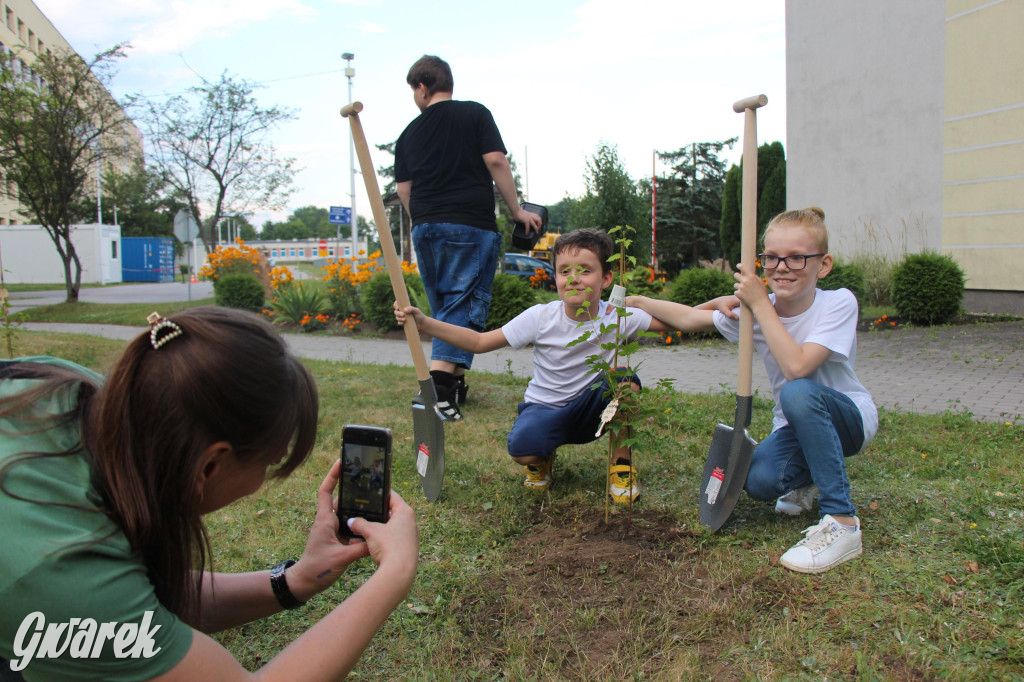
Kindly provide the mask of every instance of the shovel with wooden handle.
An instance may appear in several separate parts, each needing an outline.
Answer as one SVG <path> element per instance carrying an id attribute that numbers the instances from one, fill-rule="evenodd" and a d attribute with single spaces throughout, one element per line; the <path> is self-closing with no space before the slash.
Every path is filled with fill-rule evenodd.
<path id="1" fill-rule="evenodd" d="M 745 304 L 741 304 L 739 339 L 739 368 L 734 423 L 732 427 L 722 424 L 716 426 L 703 474 L 699 494 L 699 522 L 713 531 L 717 530 L 728 520 L 744 487 L 756 443 L 748 432 L 752 411 L 753 314 Z M 746 266 L 751 266 L 756 258 L 757 152 L 756 109 L 768 104 L 764 94 L 743 99 L 733 104 L 734 111 L 745 114 L 743 155 L 741 261 Z"/>
<path id="2" fill-rule="evenodd" d="M 404 329 L 411 352 L 420 389 L 412 404 L 414 432 L 413 452 L 422 488 L 428 501 L 433 502 L 439 496 L 443 482 L 444 464 L 444 418 L 438 409 L 436 392 L 413 316 L 407 316 Z M 343 106 L 340 113 L 350 121 L 354 145 L 367 192 L 386 265 L 396 300 L 401 308 L 409 307 L 410 301 L 402 270 L 394 244 L 367 143 L 358 114 L 364 107 L 359 101 Z"/>

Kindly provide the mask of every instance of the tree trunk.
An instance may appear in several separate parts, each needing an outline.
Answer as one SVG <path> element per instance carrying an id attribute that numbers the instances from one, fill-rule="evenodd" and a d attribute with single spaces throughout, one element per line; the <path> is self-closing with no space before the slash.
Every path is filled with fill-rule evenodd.
<path id="1" fill-rule="evenodd" d="M 72 276 L 71 268 L 72 256 L 70 249 L 72 248 L 69 242 L 69 249 L 66 253 L 62 254 L 63 258 L 64 271 L 66 290 L 66 303 L 74 303 L 78 301 L 80 282 L 76 282 Z"/>
<path id="2" fill-rule="evenodd" d="M 66 303 L 78 303 L 81 284 L 81 264 L 77 253 L 71 241 L 69 236 L 66 241 L 66 249 L 60 250 L 64 266 L 64 270 L 66 287 Z M 73 263 L 74 269 L 71 268 Z M 70 236 L 70 229 L 68 233 Z"/>

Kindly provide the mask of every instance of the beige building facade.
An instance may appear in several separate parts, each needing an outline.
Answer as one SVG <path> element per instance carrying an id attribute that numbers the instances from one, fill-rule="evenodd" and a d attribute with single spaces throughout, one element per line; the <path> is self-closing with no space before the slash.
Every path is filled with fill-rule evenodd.
<path id="1" fill-rule="evenodd" d="M 44 85 L 32 69 L 32 65 L 38 55 L 58 51 L 75 51 L 39 9 L 32 0 L 0 0 L 0 54 L 11 61 L 12 67 L 24 77 L 37 82 L 40 86 Z M 10 196 L 16 196 L 16 190 L 9 182 L 0 168 L 0 181 L 5 191 L 0 191 L 0 225 L 26 223 L 26 218 L 18 212 L 19 203 Z M 142 135 L 136 126 L 129 121 L 121 137 L 117 142 L 131 150 L 129 157 L 118 162 L 115 167 L 122 171 L 127 171 L 135 160 L 142 160 Z M 91 179 L 94 191 L 99 188 L 101 179 L 95 171 Z"/>
<path id="2" fill-rule="evenodd" d="M 896 259 L 928 248 L 952 255 L 966 272 L 968 290 L 963 305 L 972 312 L 1024 312 L 1024 104 L 1024 0 L 866 0 L 854 3 L 787 0 L 787 202 L 790 207 L 817 205 L 825 209 L 835 252 L 843 258 L 866 253 Z"/>

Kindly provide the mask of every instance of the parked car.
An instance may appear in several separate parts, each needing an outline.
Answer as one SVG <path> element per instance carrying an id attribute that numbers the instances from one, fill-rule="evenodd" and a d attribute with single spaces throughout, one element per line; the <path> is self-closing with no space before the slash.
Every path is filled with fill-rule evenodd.
<path id="1" fill-rule="evenodd" d="M 542 287 L 551 290 L 555 290 L 554 270 L 551 264 L 542 260 L 521 254 L 515 253 L 506 253 L 501 263 L 501 271 L 507 274 L 528 278 L 537 274 L 538 269 L 543 271 L 547 276 L 542 283 Z"/>

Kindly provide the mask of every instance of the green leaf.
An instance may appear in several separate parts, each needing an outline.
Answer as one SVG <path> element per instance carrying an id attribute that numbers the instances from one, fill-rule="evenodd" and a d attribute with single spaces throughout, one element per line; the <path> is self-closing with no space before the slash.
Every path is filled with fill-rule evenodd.
<path id="1" fill-rule="evenodd" d="M 574 346 L 587 341 L 591 337 L 592 333 L 591 331 L 586 331 L 579 337 L 569 342 L 566 346 L 568 348 L 574 347 Z"/>

